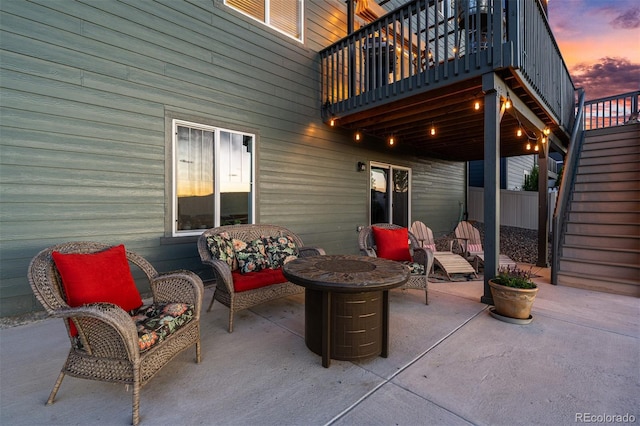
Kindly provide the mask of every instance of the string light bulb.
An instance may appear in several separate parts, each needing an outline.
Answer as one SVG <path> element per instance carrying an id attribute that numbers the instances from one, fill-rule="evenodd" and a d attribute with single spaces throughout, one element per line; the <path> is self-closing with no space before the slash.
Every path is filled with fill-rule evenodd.
<path id="1" fill-rule="evenodd" d="M 548 136 L 550 133 L 550 129 L 547 127 L 545 127 L 545 129 L 543 131 L 544 134 Z"/>
<path id="2" fill-rule="evenodd" d="M 329 122 L 329 125 L 332 127 L 334 127 L 336 123 L 336 119 L 333 117 L 332 116 Z"/>
<path id="3" fill-rule="evenodd" d="M 509 97 L 509 95 L 507 95 L 507 97 L 505 101 L 505 109 L 510 109 L 512 105 L 512 103 Z"/>
<path id="4" fill-rule="evenodd" d="M 395 139 L 393 135 L 389 137 L 388 142 L 389 146 L 393 146 L 395 143 Z"/>
<path id="5" fill-rule="evenodd" d="M 480 103 L 479 101 L 475 101 L 474 106 L 474 108 L 476 111 L 480 109 Z"/>
<path id="6" fill-rule="evenodd" d="M 537 143 L 534 147 L 534 151 L 538 152 L 539 151 L 539 147 Z"/>
<path id="7" fill-rule="evenodd" d="M 519 127 L 516 134 L 517 134 L 517 137 L 521 137 L 522 135 L 522 128 Z"/>
<path id="8" fill-rule="evenodd" d="M 362 133 L 361 135 L 360 131 L 356 131 L 354 135 L 354 140 L 357 142 L 361 141 L 362 137 Z"/>
<path id="9" fill-rule="evenodd" d="M 531 145 L 530 142 L 527 142 L 526 146 L 526 150 L 530 151 L 529 150 L 531 149 Z"/>
<path id="10" fill-rule="evenodd" d="M 436 134 L 436 130 L 434 126 L 432 125 L 430 129 L 430 134 L 431 136 L 435 136 Z"/>
<path id="11" fill-rule="evenodd" d="M 547 138 L 543 136 L 541 139 L 541 143 L 544 144 L 546 143 L 547 139 Z"/>

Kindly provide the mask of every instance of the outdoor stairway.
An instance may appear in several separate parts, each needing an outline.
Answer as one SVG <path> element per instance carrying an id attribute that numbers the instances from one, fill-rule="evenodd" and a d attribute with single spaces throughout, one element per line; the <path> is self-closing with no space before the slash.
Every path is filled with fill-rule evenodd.
<path id="1" fill-rule="evenodd" d="M 568 210 L 565 238 L 561 249 L 557 283 L 562 285 L 640 297 L 640 124 L 635 124 L 587 131 Z"/>

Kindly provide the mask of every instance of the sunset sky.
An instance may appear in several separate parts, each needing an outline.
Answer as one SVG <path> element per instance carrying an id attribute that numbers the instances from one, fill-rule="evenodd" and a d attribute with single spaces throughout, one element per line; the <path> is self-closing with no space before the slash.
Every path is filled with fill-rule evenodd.
<path id="1" fill-rule="evenodd" d="M 549 22 L 575 85 L 585 89 L 586 100 L 604 97 L 640 90 L 640 0 L 549 0 L 548 5 Z"/>

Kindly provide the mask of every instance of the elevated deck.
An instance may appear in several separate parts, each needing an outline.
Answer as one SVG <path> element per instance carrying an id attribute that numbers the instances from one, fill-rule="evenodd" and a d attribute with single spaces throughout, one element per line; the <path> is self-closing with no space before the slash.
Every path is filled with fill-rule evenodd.
<path id="1" fill-rule="evenodd" d="M 452 3 L 439 0 L 414 0 L 354 32 L 321 52 L 323 113 L 327 121 L 333 118 L 338 126 L 382 139 L 393 136 L 400 146 L 426 156 L 465 161 L 483 158 L 484 124 L 483 103 L 489 79 L 498 82 L 498 91 L 502 99 L 512 101 L 514 108 L 503 110 L 500 119 L 500 150 L 503 157 L 533 153 L 534 142 L 527 153 L 527 141 L 539 140 L 545 127 L 551 131 L 550 139 L 559 151 L 564 149 L 574 119 L 575 89 L 547 21 L 544 9 L 537 0 L 506 0 L 504 9 L 502 0 L 460 0 L 454 10 L 448 6 Z M 518 127 L 523 130 L 521 137 L 517 136 Z"/>

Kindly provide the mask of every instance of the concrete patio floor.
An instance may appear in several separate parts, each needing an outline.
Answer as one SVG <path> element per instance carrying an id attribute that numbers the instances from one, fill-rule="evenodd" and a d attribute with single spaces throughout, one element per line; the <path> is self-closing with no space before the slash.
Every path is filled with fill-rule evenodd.
<path id="1" fill-rule="evenodd" d="M 540 288 L 529 325 L 508 324 L 490 317 L 488 306 L 479 302 L 483 286 L 482 281 L 430 283 L 430 305 L 423 305 L 424 294 L 418 290 L 391 291 L 390 357 L 354 362 L 332 360 L 330 369 L 322 368 L 320 358 L 306 348 L 304 340 L 304 294 L 285 298 L 237 314 L 232 335 L 226 331 L 228 309 L 217 302 L 210 313 L 202 312 L 203 363 L 194 364 L 195 349 L 181 353 L 141 390 L 141 425 L 463 425 L 574 424 L 588 421 L 601 423 L 630 420 L 640 424 L 640 299 L 550 285 L 546 269 L 536 281 Z M 0 330 L 0 425 L 125 425 L 131 423 L 131 387 L 66 377 L 52 406 L 44 406 L 69 349 L 62 320 L 49 319 Z M 207 288 L 205 303 L 209 302 L 213 289 Z"/>

